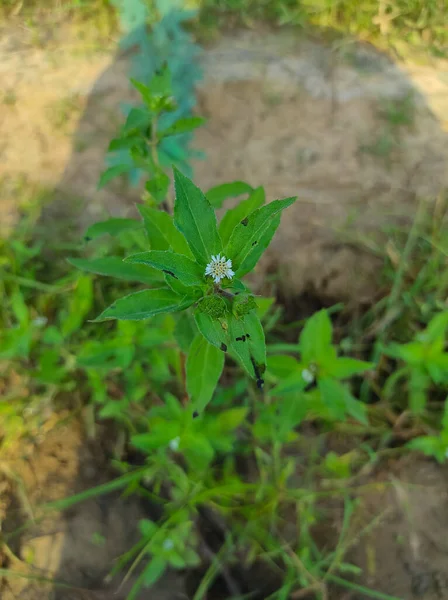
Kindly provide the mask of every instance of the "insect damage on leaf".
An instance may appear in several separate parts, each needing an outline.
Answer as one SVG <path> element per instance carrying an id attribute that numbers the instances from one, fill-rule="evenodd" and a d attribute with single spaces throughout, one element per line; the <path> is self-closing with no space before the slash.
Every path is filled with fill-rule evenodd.
<path id="1" fill-rule="evenodd" d="M 236 337 L 235 340 L 236 341 L 241 341 L 245 342 L 247 340 L 245 339 L 250 339 L 250 334 L 246 333 L 240 337 Z"/>
<path id="2" fill-rule="evenodd" d="M 169 270 L 163 269 L 163 272 L 171 276 L 175 279 L 179 279 L 178 278 L 173 272 Z"/>
<path id="3" fill-rule="evenodd" d="M 262 390 L 264 385 L 264 380 L 262 377 L 266 369 L 266 365 L 262 364 L 257 364 L 253 356 L 251 356 L 251 360 L 254 370 L 255 378 L 258 389 Z"/>
<path id="4" fill-rule="evenodd" d="M 227 346 L 226 344 L 222 342 L 220 348 L 223 352 L 226 352 L 227 350 Z"/>
<path id="5" fill-rule="evenodd" d="M 249 217 L 245 217 L 241 222 L 241 223 L 243 226 L 247 226 L 249 221 L 248 218 Z"/>

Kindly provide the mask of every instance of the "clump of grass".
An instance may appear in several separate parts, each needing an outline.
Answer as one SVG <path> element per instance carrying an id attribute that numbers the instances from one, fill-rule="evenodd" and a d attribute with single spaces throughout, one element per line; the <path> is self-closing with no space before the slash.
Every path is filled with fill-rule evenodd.
<path id="1" fill-rule="evenodd" d="M 203 31 L 228 25 L 251 26 L 258 22 L 266 22 L 276 26 L 291 25 L 302 27 L 313 26 L 335 30 L 344 35 L 353 35 L 376 43 L 382 46 L 396 45 L 402 42 L 412 45 L 426 48 L 434 55 L 446 56 L 448 40 L 448 31 L 446 24 L 448 17 L 448 5 L 445 0 L 393 0 L 385 5 L 381 0 L 366 0 L 361 3 L 354 0 L 324 0 L 318 3 L 308 0 L 203 0 L 201 6 L 200 24 Z"/>

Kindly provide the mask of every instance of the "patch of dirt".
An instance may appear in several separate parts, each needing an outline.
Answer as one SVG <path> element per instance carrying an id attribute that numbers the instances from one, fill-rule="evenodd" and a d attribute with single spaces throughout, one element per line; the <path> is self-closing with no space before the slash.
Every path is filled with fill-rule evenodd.
<path id="1" fill-rule="evenodd" d="M 361 494 L 362 506 L 357 515 L 356 529 L 363 533 L 360 542 L 354 549 L 351 557 L 363 570 L 363 585 L 403 600 L 448 600 L 448 469 L 430 461 L 411 455 L 400 461 L 389 465 L 387 471 L 380 472 L 374 479 L 369 481 L 369 490 Z M 348 594 L 343 598 L 353 600 L 363 597 L 355 594 Z"/>
<path id="2" fill-rule="evenodd" d="M 260 268 L 259 282 L 268 272 L 277 272 L 286 297 L 297 296 L 313 290 L 320 297 L 354 302 L 373 299 L 377 285 L 377 262 L 363 244 L 369 235 L 375 238 L 386 224 L 412 218 L 416 198 L 433 197 L 448 186 L 448 124 L 446 117 L 448 106 L 448 63 L 440 63 L 438 73 L 432 68 L 415 68 L 395 64 L 371 48 L 360 45 L 332 47 L 301 38 L 297 34 L 259 37 L 242 33 L 231 41 L 225 40 L 205 55 L 206 84 L 199 91 L 199 112 L 209 119 L 207 126 L 197 132 L 197 145 L 206 150 L 207 161 L 196 166 L 197 181 L 205 187 L 229 180 L 246 180 L 253 185 L 265 185 L 268 199 L 298 195 L 298 202 L 288 210 Z M 409 124 L 395 125 L 397 118 L 407 120 Z"/>
<path id="3" fill-rule="evenodd" d="M 115 493 L 91 498 L 62 511 L 51 511 L 34 524 L 30 523 L 35 511 L 39 515 L 39 506 L 51 501 L 63 499 L 106 482 L 113 477 L 109 465 L 110 457 L 102 445 L 87 440 L 80 424 L 71 420 L 64 424 L 60 420 L 38 446 L 24 445 L 3 461 L 6 466 L 0 473 L 2 492 L 0 507 L 0 519 L 4 535 L 11 534 L 27 522 L 28 526 L 17 536 L 11 538 L 9 546 L 11 552 L 3 553 L 3 568 L 9 568 L 17 576 L 0 579 L 0 597 L 4 600 L 109 600 L 112 596 L 118 600 L 124 600 L 135 582 L 134 576 L 125 585 L 120 586 L 125 573 L 121 573 L 110 584 L 105 581 L 117 558 L 131 548 L 139 538 L 137 528 L 139 519 L 150 518 L 150 510 L 135 496 L 126 499 Z M 175 574 L 171 574 L 154 587 L 153 594 L 159 600 L 174 600 L 181 598 L 182 580 Z M 25 575 L 56 580 L 66 587 L 46 585 L 27 579 Z M 143 591 L 139 598 L 148 597 Z"/>

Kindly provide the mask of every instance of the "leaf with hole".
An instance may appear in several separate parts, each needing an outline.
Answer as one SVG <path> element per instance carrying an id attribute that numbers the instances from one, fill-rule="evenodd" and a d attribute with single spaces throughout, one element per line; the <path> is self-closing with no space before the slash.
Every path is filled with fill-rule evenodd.
<path id="1" fill-rule="evenodd" d="M 202 268 L 194 261 L 183 255 L 167 251 L 163 251 L 151 250 L 151 251 L 139 253 L 125 258 L 125 263 L 147 265 L 164 272 L 186 286 L 204 285 L 204 276 Z"/>
<path id="2" fill-rule="evenodd" d="M 252 212 L 263 205 L 265 201 L 265 193 L 263 188 L 260 187 L 253 190 L 248 199 L 242 201 L 235 207 L 228 210 L 221 220 L 219 227 L 219 231 L 223 244 L 223 245 L 227 244 L 234 229 L 237 225 L 239 223 Z"/>
<path id="3" fill-rule="evenodd" d="M 286 198 L 288 199 L 274 201 L 267 205 L 257 209 L 244 218 L 234 229 L 224 252 L 226 257 L 232 260 L 233 267 L 237 278 L 241 277 L 252 270 L 272 238 L 279 224 L 279 217 L 282 211 L 294 202 L 296 198 Z M 260 248 L 256 247 L 260 244 Z"/>

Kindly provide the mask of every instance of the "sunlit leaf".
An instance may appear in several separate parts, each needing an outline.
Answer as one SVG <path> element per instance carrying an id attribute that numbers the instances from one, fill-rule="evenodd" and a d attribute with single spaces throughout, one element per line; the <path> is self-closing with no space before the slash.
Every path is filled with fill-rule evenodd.
<path id="1" fill-rule="evenodd" d="M 174 222 L 176 226 L 184 235 L 197 261 L 204 266 L 210 261 L 211 255 L 216 255 L 222 251 L 222 243 L 218 233 L 216 218 L 214 210 L 200 189 L 190 180 L 174 168 L 174 173 L 176 197 L 174 212 Z"/>

